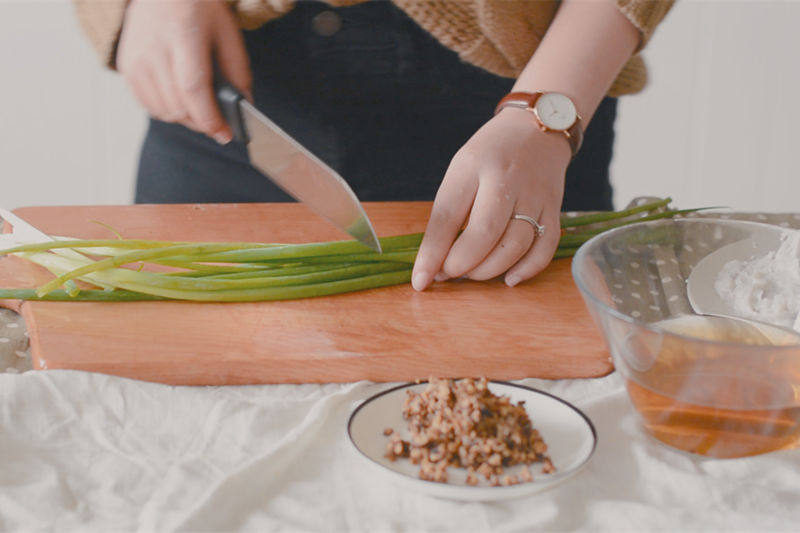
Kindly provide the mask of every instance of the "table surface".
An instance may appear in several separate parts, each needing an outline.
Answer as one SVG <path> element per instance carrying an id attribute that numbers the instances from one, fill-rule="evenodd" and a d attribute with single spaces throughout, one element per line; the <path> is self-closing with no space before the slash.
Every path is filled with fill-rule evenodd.
<path id="1" fill-rule="evenodd" d="M 0 530 L 54 529 L 88 531 L 206 529 L 218 530 L 281 529 L 295 530 L 418 531 L 689 529 L 738 530 L 793 530 L 800 519 L 800 451 L 793 450 L 734 460 L 713 460 L 673 451 L 648 437 L 636 419 L 618 375 L 588 380 L 521 380 L 525 384 L 556 394 L 582 409 L 594 421 L 599 437 L 597 452 L 585 470 L 555 488 L 532 497 L 489 504 L 470 504 L 440 500 L 400 489 L 372 476 L 351 448 L 344 432 L 348 415 L 361 400 L 392 385 L 371 383 L 221 387 L 175 387 L 77 371 L 30 371 L 24 324 L 18 316 L 4 309 L 0 314 Z M 755 214 L 741 217 L 800 227 L 800 216 Z"/>

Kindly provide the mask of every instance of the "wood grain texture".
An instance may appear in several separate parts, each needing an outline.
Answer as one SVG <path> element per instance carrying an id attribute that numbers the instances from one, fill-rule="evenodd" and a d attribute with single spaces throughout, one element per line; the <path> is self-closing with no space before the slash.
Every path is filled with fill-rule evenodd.
<path id="1" fill-rule="evenodd" d="M 572 280 L 569 260 L 558 260 L 534 280 L 509 289 L 499 280 L 488 282 L 455 281 L 436 284 L 422 294 L 405 285 L 329 297 L 281 302 L 215 304 L 180 302 L 93 303 L 26 302 L 19 306 L 29 328 L 34 365 L 41 369 L 70 368 L 178 385 L 376 381 L 398 381 L 439 376 L 486 376 L 497 379 L 595 377 L 612 371 L 606 346 L 589 315 Z M 342 239 L 343 235 L 298 204 L 227 204 L 223 205 L 162 205 L 20 208 L 15 213 L 48 233 L 85 238 L 108 238 L 108 230 L 90 221 L 97 220 L 109 224 L 128 238 L 218 241 L 301 242 Z M 380 236 L 423 231 L 430 207 L 428 202 L 364 204 Z M 46 272 L 15 258 L 0 259 L 0 283 L 7 287 L 32 287 L 50 277 Z"/>

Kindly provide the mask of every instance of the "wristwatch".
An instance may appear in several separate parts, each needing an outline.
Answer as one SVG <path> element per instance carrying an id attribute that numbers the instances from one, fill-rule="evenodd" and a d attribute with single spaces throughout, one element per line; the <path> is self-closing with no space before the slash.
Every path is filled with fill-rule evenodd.
<path id="1" fill-rule="evenodd" d="M 511 92 L 500 100 L 495 110 L 495 114 L 506 107 L 516 107 L 531 111 L 543 132 L 560 132 L 565 135 L 570 145 L 572 157 L 576 155 L 582 143 L 583 135 L 580 117 L 572 100 L 566 95 L 555 92 L 537 92 L 533 93 L 517 92 Z"/>

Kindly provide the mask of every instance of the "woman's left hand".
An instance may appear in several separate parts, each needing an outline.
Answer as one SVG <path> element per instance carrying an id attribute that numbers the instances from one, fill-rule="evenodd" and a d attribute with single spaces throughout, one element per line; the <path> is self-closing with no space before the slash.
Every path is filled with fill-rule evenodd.
<path id="1" fill-rule="evenodd" d="M 432 211 L 413 271 L 412 284 L 416 290 L 424 290 L 433 280 L 462 277 L 478 280 L 487 280 L 505 273 L 505 283 L 510 286 L 531 278 L 547 266 L 555 253 L 560 236 L 560 214 L 566 168 L 570 160 L 570 145 L 561 133 L 541 131 L 529 112 L 519 108 L 506 108 L 481 127 L 453 158 L 435 198 Z M 527 215 L 546 227 L 543 236 L 537 236 L 533 224 L 511 217 L 516 214 Z M 458 234 L 466 220 L 466 228 Z"/>

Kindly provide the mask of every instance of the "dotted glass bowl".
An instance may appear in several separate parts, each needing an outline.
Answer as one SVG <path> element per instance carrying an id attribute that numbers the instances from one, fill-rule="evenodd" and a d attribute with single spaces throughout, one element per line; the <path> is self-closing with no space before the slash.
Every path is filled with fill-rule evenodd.
<path id="1" fill-rule="evenodd" d="M 695 265 L 718 249 L 747 239 L 763 225 L 749 222 L 700 218 L 688 218 L 639 223 L 609 231 L 595 237 L 579 249 L 572 263 L 573 276 L 589 310 L 606 339 L 617 371 L 623 376 L 631 400 L 645 428 L 657 439 L 682 450 L 714 457 L 737 457 L 797 446 L 800 435 L 800 350 L 800 346 L 758 342 L 747 336 L 748 327 L 723 318 L 705 317 L 693 313 L 685 284 Z"/>

